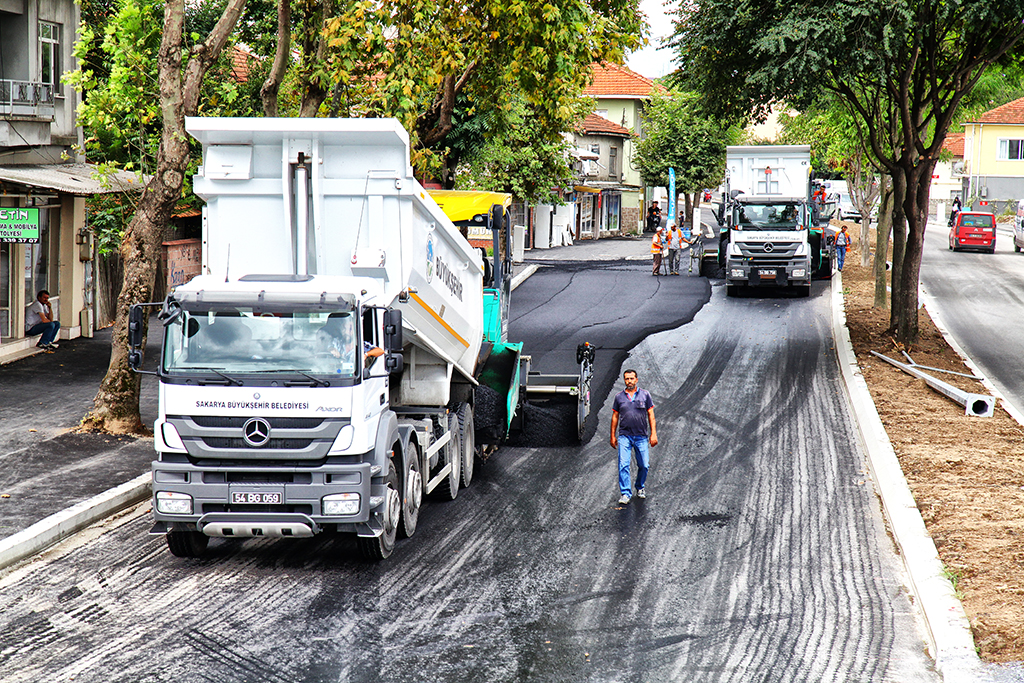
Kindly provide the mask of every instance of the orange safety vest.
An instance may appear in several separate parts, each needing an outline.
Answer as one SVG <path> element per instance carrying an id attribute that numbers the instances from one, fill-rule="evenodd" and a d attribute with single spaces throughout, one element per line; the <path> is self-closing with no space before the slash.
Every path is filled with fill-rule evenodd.
<path id="1" fill-rule="evenodd" d="M 663 241 L 663 237 L 657 233 L 656 233 L 652 239 L 651 250 L 651 254 L 660 254 L 662 250 L 664 242 Z"/>

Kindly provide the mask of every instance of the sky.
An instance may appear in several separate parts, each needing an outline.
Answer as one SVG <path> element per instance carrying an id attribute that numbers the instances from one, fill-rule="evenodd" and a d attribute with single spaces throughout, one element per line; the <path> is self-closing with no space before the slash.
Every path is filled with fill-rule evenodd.
<path id="1" fill-rule="evenodd" d="M 666 14 L 666 4 L 671 9 L 677 5 L 676 0 L 641 0 L 640 9 L 647 16 L 650 27 L 649 45 L 627 57 L 626 64 L 630 69 L 642 75 L 652 79 L 660 77 L 673 70 L 672 59 L 672 51 L 668 49 L 658 49 L 661 44 L 672 33 L 672 18 Z"/>

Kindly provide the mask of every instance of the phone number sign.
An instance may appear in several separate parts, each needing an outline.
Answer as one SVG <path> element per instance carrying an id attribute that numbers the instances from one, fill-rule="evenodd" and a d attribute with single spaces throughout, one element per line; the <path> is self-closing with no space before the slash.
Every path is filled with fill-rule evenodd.
<path id="1" fill-rule="evenodd" d="M 0 242 L 27 243 L 39 243 L 39 208 L 0 208 Z"/>

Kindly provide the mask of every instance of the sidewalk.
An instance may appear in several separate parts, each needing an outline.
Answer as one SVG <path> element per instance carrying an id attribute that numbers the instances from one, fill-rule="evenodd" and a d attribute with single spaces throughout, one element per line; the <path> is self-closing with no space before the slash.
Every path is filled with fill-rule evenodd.
<path id="1" fill-rule="evenodd" d="M 0 366 L 0 568 L 19 559 L 10 547 L 23 539 L 25 530 L 33 526 L 33 536 L 45 535 L 37 524 L 42 520 L 90 501 L 89 508 L 100 508 L 95 497 L 149 472 L 153 456 L 152 439 L 71 432 L 88 412 L 109 363 L 111 329 L 99 330 L 95 337 L 61 341 L 55 354 L 40 353 Z M 151 425 L 157 415 L 156 384 L 152 377 L 143 377 L 141 406 L 143 421 Z M 150 347 L 158 346 L 162 328 L 152 325 Z M 72 533 L 65 518 L 60 520 L 62 536 Z M 147 368 L 156 361 L 147 357 Z"/>

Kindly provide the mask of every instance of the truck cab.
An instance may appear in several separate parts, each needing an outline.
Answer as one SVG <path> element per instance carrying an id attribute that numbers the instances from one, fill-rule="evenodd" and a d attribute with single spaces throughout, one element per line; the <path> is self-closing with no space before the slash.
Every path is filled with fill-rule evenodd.
<path id="1" fill-rule="evenodd" d="M 801 197 L 762 197 L 753 196 L 738 198 L 732 202 L 727 219 L 728 238 L 725 255 L 725 271 L 728 295 L 735 296 L 740 288 L 746 286 L 796 287 L 800 297 L 809 295 L 812 273 L 808 230 L 811 220 L 809 203 Z"/>

